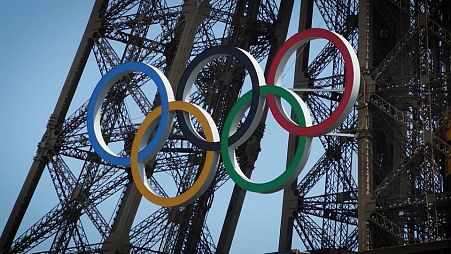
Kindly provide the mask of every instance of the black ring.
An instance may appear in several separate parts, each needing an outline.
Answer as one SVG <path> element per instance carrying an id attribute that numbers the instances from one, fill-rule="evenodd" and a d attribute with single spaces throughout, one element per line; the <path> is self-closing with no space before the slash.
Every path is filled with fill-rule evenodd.
<path id="1" fill-rule="evenodd" d="M 257 72 L 251 59 L 241 49 L 230 46 L 221 46 L 223 45 L 210 48 L 197 55 L 187 67 L 183 73 L 177 88 L 176 100 L 185 101 L 192 86 L 198 74 L 205 65 L 205 64 L 218 57 L 228 55 L 233 56 L 241 62 L 245 67 L 247 69 L 251 79 L 252 87 L 252 96 L 250 108 L 247 116 L 245 120 L 233 135 L 230 137 L 229 144 L 232 145 L 237 142 L 240 138 L 244 136 L 251 125 L 257 113 L 260 101 L 260 83 Z M 202 149 L 215 151 L 221 149 L 220 142 L 209 142 L 202 139 L 192 132 L 188 124 L 191 124 L 190 120 L 184 112 L 177 111 L 176 114 L 179 125 L 186 138 L 193 144 Z"/>

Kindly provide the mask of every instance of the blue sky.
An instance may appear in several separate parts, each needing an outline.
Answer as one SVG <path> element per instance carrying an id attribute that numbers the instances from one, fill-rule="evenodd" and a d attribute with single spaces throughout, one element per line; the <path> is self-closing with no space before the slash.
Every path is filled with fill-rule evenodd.
<path id="1" fill-rule="evenodd" d="M 0 55 L 2 59 L 0 63 L 1 90 L 0 97 L 0 131 L 3 135 L 0 151 L 0 158 L 2 165 L 0 172 L 0 230 L 4 226 L 31 164 L 36 151 L 36 147 L 44 132 L 49 117 L 54 107 L 83 33 L 94 1 L 69 1 L 51 0 L 31 1 L 3 0 L 0 4 Z M 244 205 L 232 248 L 232 253 L 255 252 L 268 252 L 277 251 L 282 199 L 282 192 L 267 195 L 248 193 Z M 258 180 L 267 180 L 280 173 L 285 164 L 287 134 L 269 117 L 266 133 L 271 133 L 263 139 L 262 150 L 253 176 Z M 52 207 L 52 201 L 46 197 L 55 193 L 46 170 L 25 218 L 25 224 L 35 221 Z M 218 193 L 212 210 L 209 216 L 209 223 L 215 241 L 217 241 L 233 185 L 229 181 Z M 70 113 L 88 99 L 100 75 L 91 58 L 76 94 Z M 289 30 L 292 35 L 297 28 L 299 3 L 297 0 L 293 15 L 296 18 Z M 310 166 L 320 155 L 321 151 L 315 148 L 309 162 Z M 295 237 L 293 247 L 303 249 L 299 239 Z M 139 217 L 146 213 L 145 209 L 150 204 L 142 204 Z M 321 22 L 314 22 L 314 26 L 320 26 Z"/>

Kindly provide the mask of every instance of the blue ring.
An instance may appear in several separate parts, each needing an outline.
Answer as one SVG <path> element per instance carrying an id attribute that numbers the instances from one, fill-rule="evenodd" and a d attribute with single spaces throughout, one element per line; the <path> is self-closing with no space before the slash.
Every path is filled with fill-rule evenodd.
<path id="1" fill-rule="evenodd" d="M 89 138 L 92 146 L 96 153 L 104 160 L 112 164 L 126 167 L 130 166 L 130 157 L 121 157 L 110 153 L 103 148 L 96 136 L 95 129 L 95 117 L 99 112 L 104 99 L 107 93 L 114 84 L 121 78 L 131 72 L 141 72 L 146 74 L 156 84 L 161 100 L 162 114 L 161 112 L 160 121 L 156 130 L 155 134 L 150 142 L 138 154 L 138 161 L 145 161 L 145 159 L 151 155 L 158 142 L 165 137 L 166 124 L 169 117 L 169 110 L 168 93 L 159 74 L 149 66 L 143 63 L 137 62 L 126 62 L 113 68 L 103 76 L 96 86 L 89 100 L 87 111 L 87 129 Z"/>

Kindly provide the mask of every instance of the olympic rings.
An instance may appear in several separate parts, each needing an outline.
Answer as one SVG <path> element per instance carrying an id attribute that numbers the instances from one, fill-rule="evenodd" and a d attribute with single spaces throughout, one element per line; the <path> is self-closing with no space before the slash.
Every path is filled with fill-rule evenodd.
<path id="1" fill-rule="evenodd" d="M 185 205 L 194 201 L 204 193 L 213 180 L 217 169 L 220 154 L 216 151 L 207 151 L 204 163 L 199 175 L 195 181 L 192 187 L 175 197 L 163 197 L 154 192 L 148 182 L 148 177 L 145 170 L 144 162 L 138 161 L 138 151 L 143 148 L 143 144 L 148 140 L 154 128 L 155 120 L 162 114 L 162 107 L 160 106 L 147 115 L 137 132 L 134 140 L 132 144 L 131 155 L 131 171 L 133 179 L 139 191 L 145 198 L 154 203 L 161 206 L 170 207 Z M 169 111 L 179 110 L 189 113 L 198 119 L 205 132 L 206 139 L 211 142 L 219 142 L 219 134 L 215 123 L 209 114 L 203 109 L 200 106 L 181 101 L 169 102 Z M 160 150 L 164 144 L 162 144 L 156 149 Z"/>
<path id="2" fill-rule="evenodd" d="M 239 119 L 243 114 L 249 105 L 250 97 L 250 92 L 246 92 L 233 106 L 225 121 L 223 131 L 221 135 L 221 154 L 224 165 L 229 175 L 234 181 L 238 185 L 242 188 L 250 191 L 262 193 L 270 193 L 278 191 L 284 188 L 286 184 L 292 183 L 297 177 L 304 167 L 310 152 L 312 137 L 298 136 L 296 151 L 291 162 L 283 173 L 274 180 L 264 183 L 255 183 L 251 181 L 244 175 L 239 166 L 235 153 L 235 149 L 242 144 L 238 143 L 230 145 L 228 139 L 228 131 L 238 128 Z M 311 126 L 312 122 L 307 106 L 299 96 L 292 92 L 283 88 L 276 86 L 263 86 L 261 89 L 261 94 L 264 95 L 272 94 L 285 99 L 291 106 L 298 120 L 302 126 Z"/>
<path id="3" fill-rule="evenodd" d="M 295 180 L 305 165 L 310 153 L 312 137 L 326 134 L 340 125 L 352 109 L 358 94 L 360 83 L 360 73 L 357 57 L 350 44 L 341 35 L 322 29 L 317 28 L 306 30 L 294 35 L 284 43 L 273 59 L 266 78 L 268 85 L 257 61 L 247 52 L 241 49 L 227 46 L 217 46 L 206 50 L 193 59 L 184 72 L 177 89 L 175 98 L 168 80 L 163 73 L 154 67 L 142 63 L 130 62 L 119 65 L 111 70 L 99 81 L 90 98 L 87 111 L 87 130 L 93 149 L 103 159 L 112 164 L 131 168 L 131 174 L 139 192 L 147 199 L 156 204 L 167 207 L 181 206 L 191 203 L 205 192 L 215 177 L 219 161 L 219 153 L 230 177 L 236 184 L 245 190 L 262 193 L 271 193 L 282 189 Z M 345 66 L 345 85 L 342 97 L 335 111 L 321 123 L 313 126 L 309 110 L 303 100 L 293 92 L 279 86 L 282 72 L 290 55 L 307 42 L 318 38 L 327 39 L 341 52 Z M 116 155 L 109 149 L 102 135 L 100 125 L 100 108 L 110 88 L 124 76 L 132 72 L 141 72 L 149 76 L 155 83 L 161 99 L 161 105 L 148 114 L 136 133 L 132 146 L 130 157 Z M 255 183 L 245 176 L 239 167 L 235 153 L 235 149 L 249 138 L 255 130 L 262 118 L 266 102 L 279 125 L 290 133 L 298 136 L 296 150 L 292 160 L 282 174 L 270 181 L 263 183 Z M 233 56 L 247 68 L 253 88 L 237 100 L 226 117 L 221 135 L 210 114 L 199 106 L 189 103 L 187 99 L 196 77 L 205 65 L 213 59 L 227 55 Z M 193 144 L 206 151 L 204 161 L 197 177 L 192 186 L 180 194 L 174 197 L 161 196 L 153 190 L 149 182 L 150 175 L 145 171 L 144 163 L 153 159 L 163 146 L 171 133 L 174 117 L 177 117 L 180 128 L 185 137 Z M 297 122 L 293 121 L 287 114 L 281 103 L 282 97 L 291 106 Z M 190 116 L 195 117 L 203 130 L 205 139 L 196 131 L 191 122 Z M 248 113 L 243 123 L 238 123 L 248 109 Z"/>
<path id="4" fill-rule="evenodd" d="M 339 51 L 343 58 L 345 66 L 345 87 L 342 98 L 334 112 L 329 117 L 319 124 L 308 127 L 302 127 L 288 121 L 289 118 L 279 101 L 272 95 L 267 95 L 268 104 L 272 114 L 278 123 L 286 130 L 292 134 L 306 136 L 318 136 L 326 134 L 339 126 L 346 118 L 352 109 L 354 104 L 357 99 L 360 83 L 360 67 L 357 57 L 348 41 L 340 35 L 331 31 L 318 28 L 313 28 L 298 33 L 289 38 L 281 47 L 276 54 L 270 66 L 267 77 L 267 81 L 268 85 L 279 85 L 282 73 L 291 54 L 301 47 L 310 40 L 321 38 L 330 41 Z"/>

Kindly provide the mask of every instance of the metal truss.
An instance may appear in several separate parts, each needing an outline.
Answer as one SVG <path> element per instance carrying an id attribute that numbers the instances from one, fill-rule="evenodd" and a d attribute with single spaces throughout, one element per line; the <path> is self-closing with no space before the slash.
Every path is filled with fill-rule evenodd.
<path id="1" fill-rule="evenodd" d="M 446 163 L 451 159 L 449 142 L 444 135 L 446 118 L 449 107 L 449 79 L 450 63 L 449 18 L 451 7 L 446 1 L 405 1 L 387 0 L 385 1 L 366 1 L 366 10 L 372 10 L 372 22 L 367 23 L 364 31 L 372 41 L 366 49 L 370 52 L 365 59 L 367 68 L 362 70 L 368 74 L 365 76 L 366 88 L 364 97 L 367 107 L 361 111 L 366 113 L 365 120 L 370 124 L 361 130 L 364 135 L 362 139 L 367 145 L 367 157 L 358 168 L 367 174 L 368 185 L 359 189 L 359 195 L 364 194 L 358 205 L 363 207 L 359 213 L 360 225 L 364 225 L 360 231 L 359 250 L 365 250 L 393 246 L 436 241 L 449 238 L 449 215 L 451 207 L 446 201 L 449 197 L 449 167 Z"/>
<path id="2" fill-rule="evenodd" d="M 228 178 L 221 164 L 214 182 L 206 193 L 193 204 L 179 208 L 160 208 L 141 221 L 136 221 L 135 217 L 141 198 L 130 178 L 129 169 L 109 164 L 99 158 L 91 148 L 86 129 L 86 102 L 67 117 L 67 110 L 89 56 L 94 57 L 101 75 L 120 63 L 131 61 L 137 61 L 151 64 L 164 71 L 175 88 L 186 63 L 204 49 L 216 45 L 233 45 L 248 50 L 260 61 L 268 57 L 270 50 L 274 50 L 286 39 L 281 37 L 288 29 L 278 12 L 279 4 L 271 0 L 253 1 L 223 1 L 219 0 L 203 1 L 99 0 L 95 4 L 86 30 L 64 88 L 38 150 L 27 181 L 23 189 L 1 238 L 0 252 L 13 253 L 23 253 L 45 248 L 50 252 L 79 253 L 116 252 L 149 253 L 215 253 L 216 247 L 206 220 L 215 192 Z M 102 107 L 101 125 L 106 142 L 120 147 L 120 154 L 129 155 L 131 142 L 139 124 L 135 119 L 140 119 L 158 105 L 158 93 L 151 98 L 144 88 L 149 81 L 146 76 L 136 73 L 123 78 L 109 92 Z M 239 95 L 247 71 L 232 58 L 223 57 L 209 63 L 195 82 L 196 89 L 191 96 L 192 101 L 202 106 L 211 113 L 220 129 L 231 104 Z M 176 193 L 180 193 L 190 186 L 196 177 L 198 167 L 202 164 L 203 152 L 186 141 L 176 125 L 170 139 L 154 161 L 148 163 L 147 168 L 153 171 L 155 176 L 166 173 L 177 187 Z M 49 171 L 58 199 L 58 204 L 20 234 L 16 234 L 43 170 Z M 246 144 L 238 150 L 239 162 L 246 167 L 253 167 L 256 157 L 242 152 Z M 155 177 L 148 183 L 161 195 L 168 196 Z M 113 204 L 113 211 L 99 208 L 106 203 Z M 87 223 L 94 229 L 94 233 L 86 229 Z M 137 108 L 131 108 L 129 103 L 134 103 Z M 258 140 L 263 136 L 261 128 Z M 29 198 L 22 199 L 22 194 Z"/>
<path id="3" fill-rule="evenodd" d="M 359 47 L 359 56 L 364 79 L 361 94 L 356 110 L 336 132 L 356 134 L 357 139 L 330 136 L 320 137 L 325 152 L 297 185 L 294 191 L 297 201 L 297 212 L 294 218 L 294 227 L 306 249 L 321 253 L 332 249 L 348 251 L 365 250 L 376 248 L 440 240 L 449 237 L 449 207 L 444 200 L 449 200 L 446 163 L 450 158 L 450 143 L 444 137 L 449 101 L 449 23 L 450 6 L 444 1 L 348 1 L 317 1 L 315 3 L 327 27 L 342 34 L 352 42 L 355 48 Z M 305 84 L 310 89 L 301 89 L 311 110 L 316 113 L 313 121 L 318 122 L 325 118 L 334 107 L 339 96 L 336 92 L 343 83 L 343 67 L 337 51 L 329 43 L 317 56 L 310 57 Z M 318 195 L 317 190 L 324 183 L 324 195 Z M 359 194 L 357 194 L 356 174 L 359 176 Z M 359 153 L 358 166 L 352 163 Z M 358 30 L 356 26 L 357 17 L 359 21 Z"/>
<path id="4" fill-rule="evenodd" d="M 451 7 L 450 1 L 390 0 L 309 0 L 310 14 L 315 4 L 327 28 L 344 35 L 358 51 L 363 81 L 359 100 L 353 112 L 336 131 L 339 135 L 320 136 L 324 152 L 301 180 L 285 191 L 290 193 L 291 224 L 289 228 L 281 227 L 281 234 L 295 231 L 305 248 L 320 253 L 332 250 L 353 251 L 442 240 L 451 237 L 449 160 L 451 148 L 445 134 L 450 120 L 449 91 L 451 29 L 450 25 Z M 149 63 L 164 71 L 175 89 L 185 65 L 202 50 L 215 45 L 233 45 L 248 50 L 260 61 L 271 56 L 285 39 L 293 1 L 283 0 L 279 4 L 271 0 L 226 1 L 218 0 L 205 1 L 97 0 L 87 27 L 56 106 L 40 143 L 29 173 L 0 240 L 0 252 L 20 253 L 46 249 L 45 253 L 114 253 L 221 253 L 229 250 L 245 193 L 237 187 L 234 191 L 218 245 L 211 235 L 207 219 L 216 192 L 228 178 L 221 164 L 209 190 L 193 204 L 179 208 L 159 208 L 140 221 L 135 219 L 141 198 L 130 178 L 129 169 L 112 165 L 100 159 L 92 149 L 86 131 L 86 102 L 69 115 L 68 110 L 89 56 L 94 58 L 101 76 L 120 63 L 131 61 Z M 158 94 L 149 95 L 146 90 L 149 80 L 145 75 L 136 73 L 120 79 L 108 94 L 102 108 L 101 124 L 106 142 L 119 148 L 120 154 L 127 155 L 140 120 L 159 104 Z M 309 56 L 309 47 L 299 54 L 306 65 L 300 85 L 304 89 L 302 93 L 317 123 L 328 117 L 340 100 L 345 70 L 340 55 L 330 43 L 316 55 Z M 247 71 L 232 58 L 222 57 L 207 64 L 197 79 L 190 99 L 210 112 L 220 129 L 232 102 L 238 97 Z M 167 175 L 176 187 L 175 193 L 181 193 L 189 187 L 196 177 L 204 152 L 186 141 L 176 124 L 169 140 L 155 160 L 148 162 L 147 169 L 155 174 L 148 182 L 160 195 L 168 196 L 168 190 L 160 186 L 158 176 Z M 29 227 L 17 232 L 44 170 L 49 173 L 58 201 L 55 206 Z M 243 172 L 251 174 L 265 128 L 262 123 L 250 140 L 236 150 Z M 292 245 L 290 237 L 281 237 L 280 251 L 285 251 Z M 307 15 L 303 29 L 311 26 L 312 17 Z M 101 207 L 107 203 L 113 205 L 113 211 Z"/>

